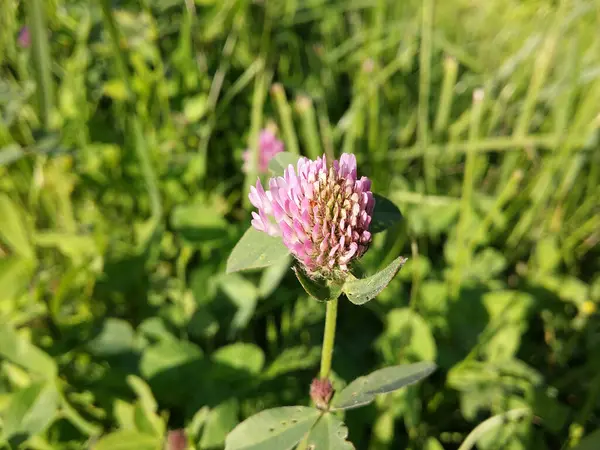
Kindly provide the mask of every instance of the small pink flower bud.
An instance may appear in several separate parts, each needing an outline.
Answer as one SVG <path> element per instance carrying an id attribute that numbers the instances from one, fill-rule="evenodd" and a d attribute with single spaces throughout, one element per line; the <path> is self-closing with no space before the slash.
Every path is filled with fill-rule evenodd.
<path id="1" fill-rule="evenodd" d="M 165 450 L 185 450 L 187 447 L 187 440 L 184 429 L 178 429 L 176 430 L 172 430 L 168 432 L 167 441 Z"/>
<path id="2" fill-rule="evenodd" d="M 327 409 L 330 401 L 332 397 L 334 391 L 331 382 L 327 379 L 321 379 L 315 378 L 312 382 L 310 388 L 310 395 L 312 400 L 316 406 L 320 409 Z"/>

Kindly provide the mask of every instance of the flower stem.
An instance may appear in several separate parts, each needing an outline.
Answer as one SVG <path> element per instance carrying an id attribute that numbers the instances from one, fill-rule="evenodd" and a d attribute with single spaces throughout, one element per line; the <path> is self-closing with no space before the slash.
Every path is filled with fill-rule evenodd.
<path id="1" fill-rule="evenodd" d="M 331 300 L 327 301 L 325 326 L 322 350 L 320 377 L 322 379 L 327 379 L 331 369 L 332 356 L 335 337 L 336 321 L 337 313 L 338 299 L 336 298 Z"/>

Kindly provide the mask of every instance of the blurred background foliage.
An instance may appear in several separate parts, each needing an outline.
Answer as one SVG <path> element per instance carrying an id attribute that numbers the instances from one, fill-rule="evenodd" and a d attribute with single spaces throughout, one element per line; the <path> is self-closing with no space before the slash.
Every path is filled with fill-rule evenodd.
<path id="1" fill-rule="evenodd" d="M 309 403 L 308 386 L 318 367 L 325 307 L 305 295 L 289 268 L 290 261 L 253 273 L 224 275 L 226 256 L 249 224 L 248 186 L 257 173 L 242 174 L 242 151 L 255 148 L 259 130 L 275 121 L 288 150 L 306 155 L 356 153 L 360 172 L 372 178 L 374 189 L 401 207 L 404 223 L 377 236 L 362 265 L 371 274 L 401 254 L 410 261 L 378 299 L 363 307 L 341 303 L 333 367 L 337 386 L 382 366 L 422 360 L 436 360 L 439 370 L 424 382 L 345 415 L 356 449 L 468 449 L 519 449 L 600 448 L 600 358 L 600 321 L 596 311 L 600 296 L 600 157 L 598 128 L 600 124 L 600 3 L 592 0 L 404 0 L 142 0 L 138 1 L 2 0 L 0 31 L 0 406 L 2 445 L 34 449 L 113 448 L 116 442 L 138 449 L 159 448 L 168 430 L 184 428 L 193 449 L 222 449 L 225 435 L 242 419 L 267 407 Z M 100 435 L 116 430 L 117 434 L 93 446 Z M 27 24 L 30 42 L 18 40 Z"/>

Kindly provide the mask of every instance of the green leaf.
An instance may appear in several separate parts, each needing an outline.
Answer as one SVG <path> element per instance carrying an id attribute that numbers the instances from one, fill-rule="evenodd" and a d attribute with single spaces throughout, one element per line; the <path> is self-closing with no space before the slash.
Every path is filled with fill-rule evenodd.
<path id="1" fill-rule="evenodd" d="M 99 334 L 87 344 L 91 353 L 98 356 L 107 356 L 125 353 L 133 348 L 134 342 L 134 331 L 131 325 L 123 319 L 110 318 L 105 320 Z"/>
<path id="2" fill-rule="evenodd" d="M 311 279 L 300 267 L 293 267 L 295 274 L 305 291 L 314 298 L 320 301 L 327 301 L 336 299 L 341 295 L 342 289 L 342 284 L 334 281 L 330 281 L 323 279 Z"/>
<path id="3" fill-rule="evenodd" d="M 238 422 L 239 406 L 237 399 L 233 398 L 216 406 L 215 408 L 211 409 L 204 425 L 204 429 L 200 443 L 200 448 L 204 449 L 215 448 L 222 448 L 228 433 L 235 427 Z"/>
<path id="4" fill-rule="evenodd" d="M 208 99 L 205 94 L 201 94 L 196 96 L 187 98 L 184 102 L 184 116 L 188 122 L 196 122 L 202 118 L 205 114 L 207 110 L 208 104 Z"/>
<path id="5" fill-rule="evenodd" d="M 259 294 L 261 298 L 265 298 L 271 295 L 279 285 L 290 267 L 292 259 L 290 254 L 264 270 L 261 277 L 259 285 Z"/>
<path id="6" fill-rule="evenodd" d="M 250 227 L 238 242 L 234 248 L 227 261 L 227 272 L 230 273 L 244 270 L 255 269 L 269 266 L 278 262 L 289 254 L 289 250 L 285 246 L 280 237 L 274 237 Z"/>
<path id="7" fill-rule="evenodd" d="M 425 443 L 423 450 L 444 450 L 444 448 L 441 444 L 436 438 L 430 437 L 429 437 Z"/>
<path id="8" fill-rule="evenodd" d="M 56 248 L 64 255 L 69 258 L 77 265 L 82 263 L 94 256 L 97 252 L 95 240 L 92 236 L 82 235 L 76 235 L 66 232 L 44 231 L 35 233 L 34 239 L 36 244 L 41 247 L 52 248 Z"/>
<path id="9" fill-rule="evenodd" d="M 482 347 L 482 351 L 490 361 L 505 361 L 511 359 L 517 352 L 521 343 L 521 337 L 526 331 L 529 323 L 528 319 L 536 303 L 534 297 L 527 293 L 516 291 L 504 290 L 485 293 L 482 299 L 490 320 L 497 324 L 494 329 L 494 333 L 489 336 Z"/>
<path id="10" fill-rule="evenodd" d="M 115 100 L 125 101 L 128 97 L 128 91 L 126 86 L 124 80 L 116 79 L 112 79 L 106 81 L 103 86 L 103 91 L 105 95 Z"/>
<path id="11" fill-rule="evenodd" d="M 572 450 L 597 450 L 600 446 L 600 429 L 592 432 L 584 437 Z"/>
<path id="12" fill-rule="evenodd" d="M 15 448 L 30 437 L 43 431 L 57 416 L 59 404 L 59 395 L 53 383 L 51 382 L 36 382 L 13 394 L 8 405 L 4 410 L 3 419 L 3 436 L 12 443 Z"/>
<path id="13" fill-rule="evenodd" d="M 230 324 L 230 332 L 233 333 L 241 329 L 245 328 L 251 319 L 254 313 L 259 296 L 258 290 L 255 285 L 240 274 L 236 273 L 232 273 L 221 276 L 219 281 L 219 285 L 221 289 L 232 302 L 237 306 L 237 310 Z"/>
<path id="14" fill-rule="evenodd" d="M 371 224 L 368 230 L 374 233 L 379 233 L 394 225 L 402 220 L 402 215 L 398 207 L 388 199 L 378 194 L 373 193 L 375 204 L 373 212 Z"/>
<path id="15" fill-rule="evenodd" d="M 224 239 L 227 235 L 227 221 L 220 215 L 219 215 L 213 206 L 202 201 L 198 200 L 191 203 L 175 207 L 171 216 L 171 225 L 183 239 L 191 243 L 196 243 Z"/>
<path id="16" fill-rule="evenodd" d="M 253 374 L 259 374 L 263 367 L 265 359 L 264 353 L 261 348 L 253 344 L 245 343 L 235 343 L 220 348 L 210 356 L 213 360 L 237 369 L 246 371 Z"/>
<path id="17" fill-rule="evenodd" d="M 312 448 L 322 450 L 355 450 L 353 444 L 346 440 L 348 436 L 348 430 L 346 426 L 341 420 L 330 413 L 325 413 L 318 421 L 309 434 L 307 442 L 307 448 Z"/>
<path id="18" fill-rule="evenodd" d="M 34 249 L 29 239 L 28 227 L 19 209 L 9 197 L 5 194 L 0 194 L 0 238 L 18 254 L 29 259 L 35 259 Z"/>
<path id="19" fill-rule="evenodd" d="M 334 397 L 331 409 L 336 410 L 350 409 L 366 405 L 373 401 L 376 395 L 391 392 L 415 383 L 428 376 L 436 369 L 436 364 L 429 362 L 422 362 L 414 364 L 388 367 L 374 372 L 366 376 L 359 377 L 351 383 Z"/>
<path id="20" fill-rule="evenodd" d="M 227 437 L 225 444 L 225 450 L 290 450 L 303 438 L 320 416 L 321 412 L 317 409 L 301 406 L 291 406 L 269 409 L 261 412 L 249 418 L 237 426 Z"/>
<path id="21" fill-rule="evenodd" d="M 0 303 L 9 304 L 12 306 L 17 307 L 14 301 L 16 297 L 20 295 L 26 288 L 30 282 L 33 273 L 35 269 L 35 264 L 32 260 L 15 255 L 11 256 L 0 258 L 0 286 L 3 286 L 0 290 Z"/>
<path id="22" fill-rule="evenodd" d="M 490 435 L 492 444 L 498 443 L 499 438 L 498 433 L 495 433 L 496 429 L 503 426 L 503 431 L 508 430 L 507 423 L 509 422 L 518 420 L 526 416 L 531 415 L 531 411 L 527 408 L 517 408 L 494 416 L 486 420 L 473 429 L 463 442 L 459 448 L 459 450 L 469 450 L 477 444 L 479 440 L 488 435 Z"/>
<path id="23" fill-rule="evenodd" d="M 203 354 L 201 350 L 195 345 L 189 342 L 183 341 L 163 341 L 146 349 L 143 353 L 140 362 L 140 370 L 144 377 L 149 378 L 159 373 L 196 359 L 202 358 Z"/>
<path id="24" fill-rule="evenodd" d="M 18 334 L 16 330 L 7 324 L 0 324 L 0 355 L 10 361 L 20 366 L 29 371 L 48 379 L 51 379 L 57 376 L 58 370 L 56 363 L 49 355 Z"/>
<path id="25" fill-rule="evenodd" d="M 316 367 L 320 359 L 321 353 L 320 347 L 316 347 L 308 348 L 304 346 L 299 346 L 288 348 L 283 350 L 264 372 L 264 378 L 270 379 L 281 375 L 287 373 Z"/>
<path id="26" fill-rule="evenodd" d="M 104 437 L 95 444 L 94 450 L 159 450 L 162 446 L 162 438 L 155 436 L 131 430 L 120 430 Z"/>
<path id="27" fill-rule="evenodd" d="M 131 388 L 136 394 L 140 402 L 144 409 L 154 413 L 157 411 L 158 407 L 156 400 L 155 400 L 150 388 L 142 379 L 134 375 L 129 375 L 126 380 L 128 384 Z"/>
<path id="28" fill-rule="evenodd" d="M 160 405 L 180 405 L 190 400 L 190 383 L 202 373 L 206 373 L 208 362 L 204 359 L 202 350 L 191 342 L 174 340 L 166 340 L 146 348 L 143 352 L 139 364 L 140 372 L 150 386 L 155 397 Z M 205 387 L 201 382 L 201 387 Z"/>
<path id="29" fill-rule="evenodd" d="M 369 301 L 375 297 L 387 286 L 404 264 L 407 258 L 399 257 L 393 261 L 384 269 L 372 276 L 362 279 L 358 279 L 349 277 L 343 285 L 342 290 L 351 302 L 357 305 L 361 305 Z"/>
<path id="30" fill-rule="evenodd" d="M 134 375 L 129 375 L 126 380 L 128 384 L 138 397 L 138 404 L 133 410 L 133 417 L 139 431 L 146 432 L 158 436 L 163 436 L 166 427 L 164 423 L 157 413 L 158 409 L 158 405 L 154 397 L 150 388 L 144 380 Z"/>
<path id="31" fill-rule="evenodd" d="M 276 155 L 270 160 L 269 165 L 269 169 L 273 176 L 283 176 L 284 172 L 290 164 L 295 166 L 300 156 L 289 152 L 281 152 Z"/>
<path id="32" fill-rule="evenodd" d="M 386 319 L 386 328 L 384 333 L 378 341 L 378 345 L 388 361 L 392 361 L 398 364 L 398 355 L 416 360 L 434 361 L 436 358 L 436 347 L 435 340 L 427 322 L 417 313 L 409 308 L 397 308 L 388 313 Z"/>

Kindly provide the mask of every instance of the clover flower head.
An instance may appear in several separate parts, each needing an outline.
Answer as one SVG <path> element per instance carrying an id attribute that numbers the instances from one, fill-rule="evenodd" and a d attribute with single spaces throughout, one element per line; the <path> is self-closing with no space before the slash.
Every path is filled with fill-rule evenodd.
<path id="1" fill-rule="evenodd" d="M 375 201 L 371 190 L 371 181 L 366 177 L 358 178 L 356 159 L 353 154 L 343 154 L 329 166 L 325 156 L 312 160 L 303 157 L 298 160 L 296 168 L 289 164 L 283 176 L 271 178 L 266 192 L 259 179 L 249 194 L 250 202 L 259 210 L 253 213 L 252 225 L 258 230 L 273 236 L 281 236 L 284 243 L 291 253 L 304 267 L 309 275 L 320 275 L 328 278 L 342 275 L 348 271 L 350 262 L 365 253 L 371 241 L 370 225 Z"/>
<path id="2" fill-rule="evenodd" d="M 284 143 L 277 138 L 273 129 L 269 128 L 265 128 L 259 135 L 258 152 L 258 172 L 262 174 L 267 173 L 270 160 L 279 153 L 284 151 Z M 244 163 L 243 170 L 244 172 L 248 173 L 250 169 L 250 159 L 252 155 L 252 151 L 248 149 L 243 154 Z"/>

